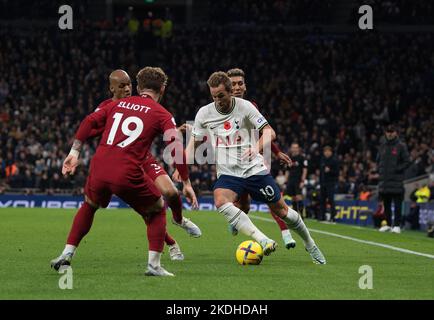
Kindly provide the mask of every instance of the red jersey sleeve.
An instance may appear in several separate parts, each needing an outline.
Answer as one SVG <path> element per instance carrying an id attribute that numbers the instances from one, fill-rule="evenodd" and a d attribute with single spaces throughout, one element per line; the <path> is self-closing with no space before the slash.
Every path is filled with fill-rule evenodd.
<path id="1" fill-rule="evenodd" d="M 271 149 L 274 154 L 277 155 L 281 152 L 281 150 L 276 143 L 272 142 L 271 145 Z"/>
<path id="2" fill-rule="evenodd" d="M 100 127 L 102 128 L 93 128 L 91 131 L 89 138 L 93 138 L 96 137 L 101 136 L 104 131 L 105 127 Z M 114 101 L 111 99 L 107 99 L 99 104 L 97 108 L 96 108 L 94 112 L 96 112 L 106 107 L 111 103 Z"/>
<path id="3" fill-rule="evenodd" d="M 76 139 L 83 142 L 87 140 L 91 135 L 92 131 L 92 129 L 97 129 L 104 128 L 107 118 L 107 108 L 103 108 L 89 115 L 82 121 L 78 130 L 75 136 L 75 140 Z"/>
<path id="4" fill-rule="evenodd" d="M 176 167 L 183 181 L 189 179 L 189 171 L 186 162 L 185 149 L 184 151 L 183 145 L 179 137 L 177 128 L 176 127 L 176 123 L 172 115 L 166 110 L 163 111 L 160 117 L 160 129 L 164 135 L 164 140 L 168 145 L 172 144 L 173 149 L 172 153 L 172 157 L 174 157 Z M 176 154 L 176 150 L 182 150 L 182 158 L 177 160 Z"/>
<path id="5" fill-rule="evenodd" d="M 271 149 L 273 153 L 277 156 L 281 151 L 281 150 L 276 143 L 272 142 L 271 145 Z M 250 101 L 255 108 L 259 110 L 258 106 L 255 101 Z"/>

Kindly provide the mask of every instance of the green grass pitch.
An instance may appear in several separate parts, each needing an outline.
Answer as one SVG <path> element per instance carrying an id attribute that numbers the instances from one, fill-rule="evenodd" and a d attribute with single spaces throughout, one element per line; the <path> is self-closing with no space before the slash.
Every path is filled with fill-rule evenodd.
<path id="1" fill-rule="evenodd" d="M 170 223 L 170 212 L 168 212 L 168 230 L 177 240 L 186 257 L 185 261 L 170 261 L 167 250 L 162 259 L 162 264 L 177 276 L 173 278 L 144 277 L 147 257 L 146 227 L 140 217 L 131 210 L 101 210 L 97 212 L 92 230 L 82 242 L 73 261 L 73 290 L 62 290 L 57 286 L 61 276 L 49 268 L 49 261 L 61 252 L 74 215 L 76 210 L 38 209 L 17 209 L 0 209 L 0 299 L 292 299 L 434 299 L 434 259 L 391 250 L 315 232 L 311 233 L 327 259 L 327 265 L 315 265 L 304 250 L 301 239 L 296 234 L 297 247 L 289 252 L 284 248 L 278 227 L 275 223 L 254 218 L 254 223 L 268 235 L 278 241 L 280 245 L 275 253 L 265 258 L 260 266 L 243 266 L 236 264 L 235 249 L 246 237 L 240 235 L 234 237 L 228 233 L 226 221 L 216 212 L 186 212 L 185 214 L 201 227 L 204 236 L 197 239 L 191 238 L 181 229 Z M 428 254 L 434 254 L 434 239 L 427 238 L 424 233 L 407 231 L 400 235 L 380 233 L 370 228 L 358 228 L 346 225 L 326 225 L 307 219 L 307 227 L 365 240 L 381 243 Z M 373 289 L 363 290 L 359 289 L 359 268 L 364 264 L 373 268 Z M 268 214 L 255 212 L 252 216 L 270 218 Z"/>

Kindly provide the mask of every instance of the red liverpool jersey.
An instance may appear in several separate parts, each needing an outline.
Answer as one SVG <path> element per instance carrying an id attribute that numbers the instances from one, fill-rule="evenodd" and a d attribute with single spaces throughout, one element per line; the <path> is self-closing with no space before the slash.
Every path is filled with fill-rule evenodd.
<path id="1" fill-rule="evenodd" d="M 110 103 L 91 114 L 83 121 L 75 137 L 83 142 L 89 138 L 92 132 L 98 129 L 104 128 L 101 140 L 91 163 L 91 173 L 97 175 L 99 179 L 109 182 L 119 182 L 125 180 L 132 182 L 137 179 L 141 179 L 143 175 L 142 165 L 155 137 L 169 130 L 173 130 L 169 136 L 174 138 L 176 130 L 176 125 L 172 115 L 163 107 L 147 95 L 124 98 Z M 188 178 L 188 172 L 184 156 L 182 163 L 176 166 L 184 180 Z M 177 147 L 182 149 L 182 143 L 176 140 Z"/>

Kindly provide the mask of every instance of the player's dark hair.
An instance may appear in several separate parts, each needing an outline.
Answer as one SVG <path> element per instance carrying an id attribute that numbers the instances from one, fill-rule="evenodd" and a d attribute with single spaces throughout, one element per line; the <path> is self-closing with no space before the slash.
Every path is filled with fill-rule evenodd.
<path id="1" fill-rule="evenodd" d="M 139 71 L 136 77 L 137 82 L 139 90 L 148 89 L 159 92 L 163 86 L 167 85 L 168 77 L 162 69 L 158 67 L 145 67 Z"/>
<path id="2" fill-rule="evenodd" d="M 234 68 L 227 71 L 228 78 L 229 77 L 241 77 L 245 78 L 245 74 L 243 70 L 239 68 Z"/>
<path id="3" fill-rule="evenodd" d="M 214 72 L 209 78 L 207 82 L 208 86 L 211 88 L 215 88 L 219 86 L 221 84 L 223 84 L 225 88 L 228 92 L 232 92 L 232 84 L 230 79 L 226 73 L 222 71 L 217 71 L 219 72 Z"/>

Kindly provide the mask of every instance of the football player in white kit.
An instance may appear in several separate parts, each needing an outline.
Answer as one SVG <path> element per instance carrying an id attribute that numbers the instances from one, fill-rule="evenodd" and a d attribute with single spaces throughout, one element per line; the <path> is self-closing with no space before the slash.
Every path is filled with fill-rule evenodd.
<path id="1" fill-rule="evenodd" d="M 196 115 L 192 133 L 194 141 L 194 150 L 187 150 L 189 158 L 193 154 L 197 160 L 196 150 L 207 138 L 207 144 L 212 146 L 215 156 L 218 178 L 214 186 L 214 197 L 215 205 L 220 213 L 225 217 L 231 226 L 260 243 L 264 250 L 264 254 L 268 255 L 275 250 L 277 245 L 275 241 L 269 238 L 258 229 L 244 212 L 237 208 L 234 203 L 243 193 L 248 192 L 254 200 L 268 204 L 270 210 L 276 214 L 293 230 L 301 237 L 307 250 L 315 263 L 325 264 L 326 260 L 314 241 L 299 214 L 287 206 L 282 197 L 279 188 L 266 167 L 261 152 L 270 154 L 271 144 L 276 136 L 274 131 L 263 116 L 249 101 L 232 96 L 232 86 L 230 78 L 223 72 L 214 72 L 207 81 L 214 102 L 202 107 Z M 262 133 L 260 139 L 253 142 L 254 133 Z"/>

